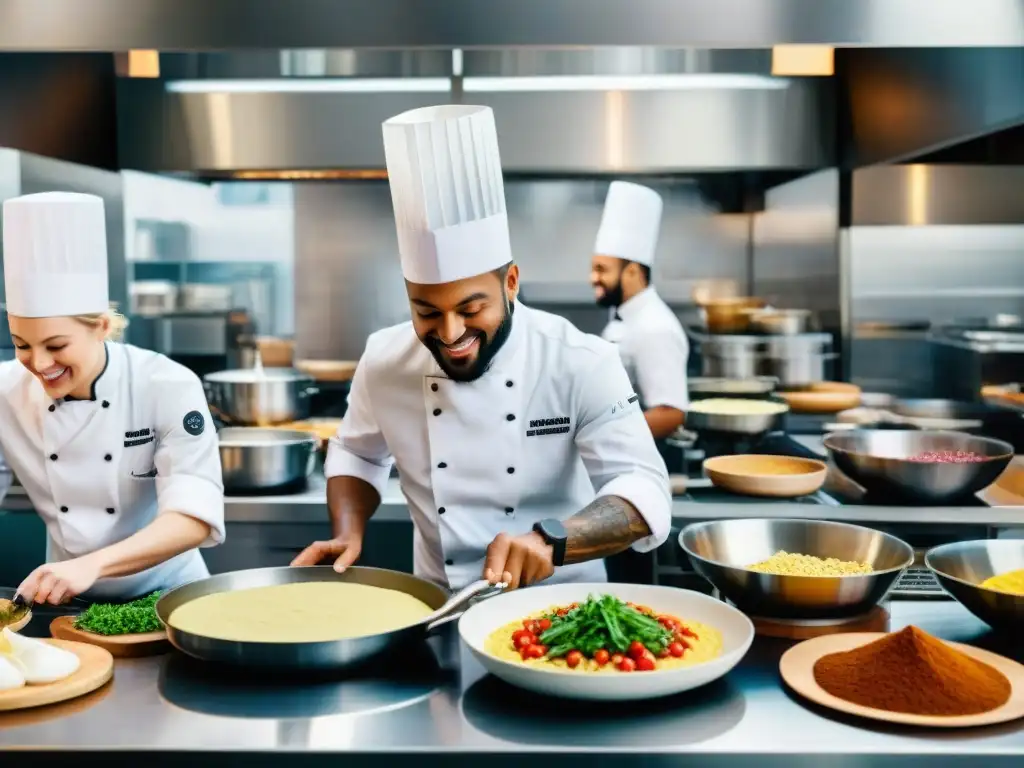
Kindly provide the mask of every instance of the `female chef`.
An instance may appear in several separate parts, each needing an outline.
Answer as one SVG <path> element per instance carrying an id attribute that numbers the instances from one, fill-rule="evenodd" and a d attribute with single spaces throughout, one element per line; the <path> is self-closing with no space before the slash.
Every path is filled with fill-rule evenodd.
<path id="1" fill-rule="evenodd" d="M 109 309 L 104 206 L 100 198 L 84 194 L 44 193 L 9 199 L 3 205 L 3 264 L 9 325 L 17 359 L 0 364 L 0 448 L 47 528 L 47 560 L 21 583 L 17 593 L 28 602 L 59 604 L 79 595 L 91 600 L 125 601 L 209 575 L 197 547 L 219 544 L 225 537 L 222 478 L 217 439 L 201 383 L 194 373 L 159 354 L 116 342 L 125 320 Z"/>

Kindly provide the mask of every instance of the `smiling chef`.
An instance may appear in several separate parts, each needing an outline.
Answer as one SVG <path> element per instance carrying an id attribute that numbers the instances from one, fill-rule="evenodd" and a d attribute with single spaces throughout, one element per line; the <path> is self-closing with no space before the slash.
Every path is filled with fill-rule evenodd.
<path id="1" fill-rule="evenodd" d="M 689 345 L 680 321 L 651 284 L 651 274 L 659 236 L 663 205 L 661 196 L 650 188 L 630 182 L 616 181 L 610 185 L 591 261 L 591 280 L 597 303 L 610 309 L 612 317 L 601 336 L 617 345 L 631 382 L 639 396 L 645 419 L 655 438 L 666 438 L 682 425 L 688 401 L 687 376 Z"/>
<path id="2" fill-rule="evenodd" d="M 629 549 L 648 552 L 665 541 L 670 529 L 670 497 L 667 474 L 614 346 L 580 331 L 563 319 L 518 303 L 519 270 L 513 263 L 494 115 L 489 107 L 458 105 L 418 109 L 393 117 L 383 125 L 385 152 L 412 321 L 371 334 L 354 376 L 346 417 L 329 445 L 325 469 L 334 539 L 310 545 L 292 565 L 312 565 L 329 558 L 339 570 L 357 560 L 368 520 L 377 508 L 395 462 L 415 527 L 414 573 L 447 588 L 458 589 L 482 577 L 514 588 L 542 581 L 607 581 L 603 558 Z"/>
<path id="3" fill-rule="evenodd" d="M 195 374 L 160 354 L 113 342 L 123 329 L 125 320 L 109 308 L 104 202 L 96 196 L 54 192 L 8 199 L 3 204 L 3 263 L 8 319 L 17 359 L 0 364 L 0 448 L 47 528 L 47 562 L 22 581 L 17 593 L 28 602 L 58 604 L 76 596 L 99 600 L 127 600 L 209 575 L 197 547 L 224 540 L 223 487 L 217 440 L 201 383 Z"/>

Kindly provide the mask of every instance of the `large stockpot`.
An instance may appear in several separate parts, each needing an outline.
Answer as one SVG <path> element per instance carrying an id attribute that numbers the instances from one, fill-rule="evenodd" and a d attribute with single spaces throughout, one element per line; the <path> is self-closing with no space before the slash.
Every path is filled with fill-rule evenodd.
<path id="1" fill-rule="evenodd" d="M 288 487 L 306 480 L 315 468 L 315 458 L 319 442 L 316 436 L 303 431 L 250 427 L 227 427 L 219 432 L 219 450 L 226 493 L 260 492 L 270 489 Z"/>
<path id="2" fill-rule="evenodd" d="M 204 384 L 211 411 L 226 424 L 241 426 L 266 426 L 304 420 L 310 415 L 310 397 L 318 391 L 311 376 L 293 369 L 266 368 L 229 370 L 208 374 L 204 378 Z"/>
<path id="3" fill-rule="evenodd" d="M 461 616 L 460 609 L 476 598 L 482 599 L 499 593 L 505 585 L 493 586 L 484 581 L 478 581 L 451 597 L 441 587 L 413 575 L 389 570 L 352 565 L 340 574 L 331 566 L 311 566 L 252 569 L 216 575 L 180 586 L 165 593 L 158 601 L 155 608 L 158 617 L 165 625 L 171 645 L 184 653 L 200 660 L 275 671 L 316 670 L 344 670 L 356 667 L 373 658 L 422 640 L 437 627 Z M 419 623 L 380 634 L 336 640 L 299 643 L 274 643 L 233 641 L 204 636 L 176 629 L 170 619 L 175 609 L 198 598 L 217 593 L 304 582 L 345 582 L 395 590 L 411 595 L 435 611 Z"/>
<path id="4" fill-rule="evenodd" d="M 703 375 L 707 377 L 750 380 L 760 377 L 760 341 L 757 337 L 716 335 L 702 339 L 700 343 L 700 351 L 702 362 Z"/>
<path id="5" fill-rule="evenodd" d="M 824 334 L 804 334 L 800 335 L 771 337 L 766 340 L 761 366 L 761 373 L 777 378 L 781 388 L 798 388 L 829 380 L 827 361 L 834 359 L 837 355 L 826 351 L 831 338 Z"/>

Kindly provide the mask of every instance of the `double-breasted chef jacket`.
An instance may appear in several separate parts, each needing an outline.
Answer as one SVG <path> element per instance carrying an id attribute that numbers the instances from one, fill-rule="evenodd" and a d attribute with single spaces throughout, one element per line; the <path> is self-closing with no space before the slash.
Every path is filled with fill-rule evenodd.
<path id="1" fill-rule="evenodd" d="M 442 586 L 456 590 L 482 577 L 486 548 L 500 532 L 515 536 L 530 532 L 536 522 L 551 517 L 565 520 L 599 496 L 616 495 L 631 502 L 645 519 L 652 533 L 632 546 L 636 551 L 650 551 L 665 541 L 670 531 L 671 501 L 667 473 L 614 346 L 576 329 L 568 320 L 516 303 L 510 335 L 487 372 L 475 382 L 456 382 L 447 378 L 408 322 L 371 334 L 353 380 L 346 417 L 330 443 L 325 468 L 327 477 L 354 475 L 383 493 L 394 461 L 415 527 L 414 573 Z M 559 567 L 548 582 L 599 582 L 608 580 L 602 560 Z"/>
<path id="2" fill-rule="evenodd" d="M 601 334 L 604 339 L 617 345 L 630 382 L 639 396 L 642 408 L 648 409 L 660 406 L 675 408 L 685 412 L 688 405 L 687 365 L 689 354 L 689 341 L 676 315 L 661 298 L 653 287 L 649 286 L 619 306 L 616 313 L 617 319 L 612 319 Z"/>
<path id="3" fill-rule="evenodd" d="M 225 538 L 223 484 L 217 437 L 201 382 L 195 374 L 161 354 L 128 345 L 106 342 L 106 366 L 94 384 L 90 400 L 51 399 L 36 378 L 16 360 L 0 364 L 0 448 L 47 528 L 47 562 L 56 562 L 76 558 L 121 541 L 149 525 L 161 512 L 174 511 L 202 520 L 212 528 L 204 547 L 221 543 Z M 102 579 L 82 597 L 92 600 L 126 600 L 209 576 L 200 552 L 194 549 L 138 574 Z"/>

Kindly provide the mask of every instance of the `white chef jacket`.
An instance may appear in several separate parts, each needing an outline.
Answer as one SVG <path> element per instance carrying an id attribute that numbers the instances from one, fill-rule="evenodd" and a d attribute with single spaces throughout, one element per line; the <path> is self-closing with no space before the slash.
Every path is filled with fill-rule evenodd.
<path id="1" fill-rule="evenodd" d="M 650 285 L 617 308 L 618 320 L 612 320 L 603 331 L 602 337 L 617 345 L 632 386 L 639 395 L 642 408 L 648 409 L 660 406 L 671 407 L 685 412 L 688 404 L 687 366 L 689 354 L 688 339 L 676 315 Z"/>
<path id="2" fill-rule="evenodd" d="M 211 536 L 202 546 L 220 544 L 225 538 L 223 487 L 218 441 L 201 382 L 195 374 L 161 354 L 128 345 L 106 343 L 107 365 L 94 384 L 91 400 L 51 400 L 37 379 L 18 360 L 0 363 L 0 448 L 47 528 L 47 563 L 76 558 L 123 540 L 148 525 L 162 512 L 175 510 L 211 525 Z M 133 598 L 210 575 L 198 550 L 191 550 L 155 567 L 130 576 L 102 579 L 82 598 L 119 600 Z"/>
<path id="3" fill-rule="evenodd" d="M 667 473 L 614 347 L 592 335 L 582 333 L 563 318 L 516 304 L 510 335 L 487 372 L 475 382 L 449 381 L 408 322 L 371 334 L 354 376 L 345 419 L 329 444 L 325 475 L 359 477 L 383 493 L 394 461 L 414 524 L 414 572 L 444 587 L 459 589 L 482 577 L 486 548 L 501 531 L 516 536 L 530 532 L 536 522 L 549 518 L 567 519 L 599 496 L 617 495 L 632 503 L 647 522 L 652 534 L 633 544 L 635 551 L 648 552 L 667 540 L 671 522 L 671 499 Z M 558 568 L 549 582 L 602 582 L 608 579 L 602 559 Z"/>

